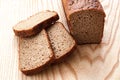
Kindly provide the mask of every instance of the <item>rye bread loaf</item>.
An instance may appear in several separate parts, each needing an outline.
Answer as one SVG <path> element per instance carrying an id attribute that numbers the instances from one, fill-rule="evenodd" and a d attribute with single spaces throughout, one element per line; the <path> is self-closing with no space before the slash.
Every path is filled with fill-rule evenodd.
<path id="1" fill-rule="evenodd" d="M 16 35 L 22 37 L 29 37 L 37 34 L 38 33 L 44 28 L 50 25 L 59 19 L 59 18 L 58 14 L 54 11 L 50 11 L 46 10 L 48 11 L 42 11 L 37 13 L 33 15 L 27 19 L 20 22 L 13 27 L 13 29 Z"/>
<path id="2" fill-rule="evenodd" d="M 101 3 L 97 0 L 62 0 L 64 9 L 66 14 L 67 19 L 70 31 L 73 36 L 78 44 L 94 43 L 100 43 L 103 35 L 104 26 L 104 22 L 105 14 L 102 7 Z"/>
<path id="3" fill-rule="evenodd" d="M 70 55 L 70 53 L 75 47 L 76 43 L 74 39 L 72 37 L 67 31 L 63 25 L 62 23 L 58 22 L 56 22 L 56 23 L 47 29 L 48 37 L 49 35 L 50 43 L 51 43 L 55 58 L 54 62 L 62 61 L 60 60 L 62 59 L 68 55 L 69 53 Z"/>
<path id="4" fill-rule="evenodd" d="M 35 36 L 34 36 L 27 38 L 19 38 L 19 67 L 22 72 L 26 74 L 34 74 L 39 72 L 47 67 L 47 65 L 48 65 L 53 61 L 54 57 L 53 53 L 52 48 L 50 45 L 47 34 L 45 30 L 42 30 L 40 33 Z"/>

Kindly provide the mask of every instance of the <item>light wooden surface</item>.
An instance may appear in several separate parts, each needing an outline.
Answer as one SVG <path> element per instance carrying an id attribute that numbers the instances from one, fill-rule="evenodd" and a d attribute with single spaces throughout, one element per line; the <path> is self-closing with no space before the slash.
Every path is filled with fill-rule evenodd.
<path id="1" fill-rule="evenodd" d="M 0 0 L 0 80 L 120 80 L 120 23 L 120 0 L 100 0 L 104 8 L 106 14 L 106 18 L 103 38 L 102 43 L 97 45 L 93 44 L 85 45 L 79 45 L 73 54 L 67 58 L 65 62 L 51 66 L 46 70 L 42 72 L 39 74 L 31 76 L 27 76 L 21 73 L 18 68 L 18 60 L 17 43 L 17 39 L 14 35 L 12 28 L 15 24 L 33 14 L 39 11 L 48 9 L 50 10 L 54 10 L 58 12 L 60 16 L 60 20 L 59 21 L 63 22 L 63 23 L 68 30 L 65 17 L 63 9 L 61 2 L 61 0 Z"/>

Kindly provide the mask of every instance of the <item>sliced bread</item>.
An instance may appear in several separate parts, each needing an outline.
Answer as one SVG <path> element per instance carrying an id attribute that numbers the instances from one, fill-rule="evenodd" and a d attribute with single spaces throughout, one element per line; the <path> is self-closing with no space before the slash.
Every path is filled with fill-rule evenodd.
<path id="1" fill-rule="evenodd" d="M 19 38 L 19 67 L 22 72 L 26 74 L 34 74 L 39 72 L 44 69 L 45 69 L 46 66 L 51 63 L 54 58 L 53 52 L 49 42 L 47 34 L 45 30 L 42 30 L 40 33 L 35 36 L 34 36 L 27 38 Z"/>
<path id="2" fill-rule="evenodd" d="M 58 22 L 55 23 L 55 24 L 48 28 L 47 29 L 48 37 L 49 35 L 50 43 L 51 43 L 55 58 L 55 62 L 57 62 L 61 60 L 62 58 L 63 60 L 63 56 L 64 57 L 70 53 L 74 48 L 76 44 L 75 40 L 74 40 L 70 34 L 69 34 L 65 28 L 62 23 Z"/>
<path id="3" fill-rule="evenodd" d="M 34 35 L 38 33 L 44 28 L 50 25 L 59 19 L 59 18 L 58 14 L 54 11 L 50 11 L 46 10 L 48 11 L 42 11 L 38 13 L 37 13 L 34 15 L 33 15 L 27 19 L 20 22 L 13 27 L 13 29 L 16 35 L 22 37 L 29 37 Z"/>

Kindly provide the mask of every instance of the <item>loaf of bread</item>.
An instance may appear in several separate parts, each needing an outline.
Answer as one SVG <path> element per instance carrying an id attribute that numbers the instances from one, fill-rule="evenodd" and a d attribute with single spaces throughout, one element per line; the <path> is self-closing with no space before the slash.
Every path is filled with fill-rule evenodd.
<path id="1" fill-rule="evenodd" d="M 56 23 L 47 29 L 48 37 L 49 35 L 50 43 L 51 43 L 55 58 L 54 62 L 58 62 L 62 61 L 65 57 L 71 53 L 71 51 L 73 51 L 75 47 L 76 43 L 75 41 L 65 28 L 62 23 L 58 22 L 56 22 Z"/>
<path id="2" fill-rule="evenodd" d="M 19 38 L 19 67 L 22 72 L 26 74 L 34 74 L 39 72 L 44 69 L 52 62 L 53 62 L 54 58 L 54 56 L 51 45 L 50 46 L 50 42 L 48 38 L 47 34 L 45 30 L 42 30 L 40 33 L 34 36 L 27 38 Z"/>
<path id="3" fill-rule="evenodd" d="M 13 27 L 13 29 L 16 35 L 20 37 L 29 37 L 37 34 L 38 33 L 44 28 L 51 25 L 53 23 L 59 19 L 59 18 L 58 14 L 54 11 L 50 11 L 48 10 L 46 11 L 42 11 L 37 13 L 33 15 L 27 19 L 20 22 Z"/>
<path id="4" fill-rule="evenodd" d="M 97 0 L 62 0 L 64 9 L 66 14 L 67 19 L 70 31 L 73 36 L 78 44 L 94 43 L 100 43 L 103 35 L 104 25 L 105 17 L 105 13 L 100 2 Z"/>

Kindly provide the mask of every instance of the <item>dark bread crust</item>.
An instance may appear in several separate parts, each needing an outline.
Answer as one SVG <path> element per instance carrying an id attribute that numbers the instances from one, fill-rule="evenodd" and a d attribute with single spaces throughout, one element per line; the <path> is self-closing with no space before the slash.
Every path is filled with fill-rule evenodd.
<path id="1" fill-rule="evenodd" d="M 51 55 L 53 56 L 49 58 L 51 58 L 51 59 L 43 65 L 33 69 L 29 70 L 22 70 L 20 67 L 20 62 L 19 64 L 19 68 L 24 74 L 29 75 L 34 75 L 42 71 L 43 70 L 45 70 L 48 66 L 49 68 L 49 66 L 54 60 L 54 55 L 51 44 L 50 45 L 50 41 L 49 38 L 47 38 L 48 40 L 48 41 L 50 48 L 48 49 L 51 49 L 52 53 Z M 44 30 L 46 32 L 46 36 L 48 37 L 48 36 L 46 31 Z M 18 51 L 20 55 L 20 51 L 18 49 Z M 20 44 L 19 42 L 19 46 L 20 48 Z M 20 56 L 19 59 L 20 61 Z M 19 37 L 19 39 L 20 39 L 20 38 Z"/>
<path id="2" fill-rule="evenodd" d="M 58 14 L 54 11 L 51 11 L 57 14 L 47 20 L 42 22 L 38 24 L 32 28 L 27 30 L 18 30 L 14 29 L 14 28 L 13 26 L 13 30 L 15 34 L 16 35 L 20 37 L 29 37 L 33 36 L 37 34 L 43 29 L 56 22 L 59 18 Z M 48 12 L 50 11 L 48 10 L 47 10 Z M 22 23 L 22 22 L 23 21 L 19 22 Z M 33 16 L 34 16 L 34 15 L 33 14 Z M 28 19 L 29 19 L 29 18 L 28 17 Z M 19 24 L 19 23 L 18 22 L 18 24 Z"/>
<path id="3" fill-rule="evenodd" d="M 70 30 L 71 35 L 73 36 L 78 44 L 84 44 L 88 43 L 86 44 L 93 43 L 100 43 L 103 35 L 103 31 L 104 27 L 104 23 L 102 24 L 103 26 L 101 26 L 102 28 L 100 29 L 102 29 L 100 34 L 93 40 L 89 41 L 86 41 L 86 38 L 84 41 L 82 38 L 81 43 L 79 38 L 76 38 L 75 33 L 76 32 L 78 31 L 72 29 L 76 29 L 74 28 L 77 27 L 72 25 L 74 24 L 70 23 L 74 20 L 70 18 L 72 17 L 76 14 L 79 13 L 79 15 L 80 15 L 86 11 L 87 12 L 92 12 L 90 13 L 95 12 L 96 12 L 100 14 L 101 15 L 103 15 L 100 17 L 105 17 L 106 16 L 102 6 L 98 0 L 62 0 L 64 10 L 67 18 L 67 22 Z M 101 21 L 103 22 L 106 20 Z M 98 29 L 99 31 L 99 28 Z M 79 34 L 79 31 L 78 32 Z"/>
<path id="4" fill-rule="evenodd" d="M 87 10 L 93 10 L 100 11 L 105 17 L 105 13 L 101 4 L 99 1 L 100 0 L 62 0 L 63 6 L 64 9 L 68 20 L 69 20 L 69 16 L 73 13 L 80 11 Z"/>

